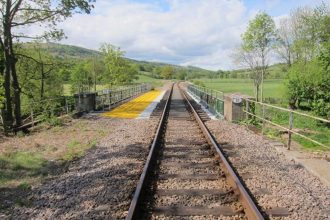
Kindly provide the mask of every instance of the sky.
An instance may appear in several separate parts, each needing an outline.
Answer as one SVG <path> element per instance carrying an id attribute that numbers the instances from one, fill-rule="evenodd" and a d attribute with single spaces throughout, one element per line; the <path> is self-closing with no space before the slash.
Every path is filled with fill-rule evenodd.
<path id="1" fill-rule="evenodd" d="M 59 25 L 68 37 L 60 43 L 80 46 L 91 49 L 99 49 L 102 42 L 110 43 L 119 47 L 126 52 L 126 57 L 139 60 L 156 61 L 186 66 L 190 65 L 212 70 L 225 70 L 237 68 L 233 60 L 234 51 L 241 44 L 241 36 L 244 32 L 249 21 L 260 11 L 264 11 L 273 17 L 276 23 L 282 17 L 288 16 L 291 10 L 301 6 L 317 6 L 321 1 L 313 0 L 206 0 L 96 0 L 95 7 L 90 15 L 82 14 L 76 14 Z"/>

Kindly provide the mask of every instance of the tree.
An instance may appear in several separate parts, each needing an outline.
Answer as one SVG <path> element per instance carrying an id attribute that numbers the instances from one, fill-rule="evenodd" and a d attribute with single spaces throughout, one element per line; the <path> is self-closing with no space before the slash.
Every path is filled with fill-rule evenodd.
<path id="1" fill-rule="evenodd" d="M 102 53 L 104 58 L 104 62 L 106 69 L 105 77 L 106 83 L 108 83 L 110 86 L 117 85 L 127 84 L 133 82 L 133 80 L 137 79 L 137 77 L 138 71 L 123 57 L 125 53 L 118 47 L 116 47 L 110 44 L 104 43 L 106 44 L 102 44 L 100 49 Z"/>
<path id="2" fill-rule="evenodd" d="M 10 129 L 14 126 L 19 127 L 22 121 L 21 116 L 21 89 L 18 78 L 16 66 L 18 59 L 15 50 L 15 41 L 21 38 L 30 38 L 34 39 L 39 38 L 51 38 L 58 39 L 63 36 L 63 31 L 56 29 L 56 24 L 71 16 L 73 12 L 81 12 L 90 13 L 92 7 L 91 3 L 94 0 L 59 0 L 55 1 L 43 0 L 0 0 L 0 47 L 3 54 L 5 67 L 2 73 L 4 77 L 5 100 L 4 111 L 4 120 L 6 125 L 5 127 Z M 49 30 L 40 36 L 27 36 L 24 34 L 13 34 L 16 29 L 27 27 L 33 25 L 42 25 Z"/>
<path id="3" fill-rule="evenodd" d="M 288 91 L 289 104 L 291 108 L 299 108 L 301 103 L 311 109 L 317 114 L 321 116 L 330 117 L 330 49 L 330 6 L 323 3 L 314 9 L 306 8 L 295 10 L 291 15 L 291 19 L 294 20 L 295 30 L 296 35 L 293 39 L 295 58 L 294 62 L 291 68 L 289 68 L 286 82 L 286 86 Z"/>
<path id="4" fill-rule="evenodd" d="M 175 72 L 174 68 L 172 66 L 168 65 L 164 66 L 161 70 L 161 74 L 160 74 L 162 78 L 167 79 L 171 79 L 173 76 Z"/>
<path id="5" fill-rule="evenodd" d="M 271 49 L 275 39 L 275 24 L 273 20 L 270 16 L 263 12 L 258 14 L 257 14 L 255 18 L 249 22 L 248 28 L 242 37 L 243 42 L 239 51 L 238 56 L 239 61 L 243 63 L 249 67 L 252 73 L 251 76 L 254 81 L 256 99 L 259 100 L 259 90 L 261 85 L 261 96 L 260 100 L 263 101 L 263 82 L 268 66 L 268 59 L 269 53 Z"/>
<path id="6" fill-rule="evenodd" d="M 291 20 L 290 18 L 282 18 L 279 23 L 279 27 L 277 29 L 277 40 L 276 51 L 279 55 L 287 64 L 290 67 L 292 63 L 293 57 L 292 58 L 293 46 L 293 29 L 292 25 Z"/>
<path id="7" fill-rule="evenodd" d="M 67 68 L 68 64 L 61 60 L 56 58 L 45 50 L 41 48 L 40 44 L 34 43 L 31 47 L 22 45 L 20 49 L 16 49 L 16 56 L 19 58 L 16 64 L 21 91 L 25 95 L 27 95 L 29 99 L 33 99 L 34 102 L 44 100 L 44 99 L 61 95 L 63 80 L 60 74 L 61 74 L 60 68 Z"/>
<path id="8" fill-rule="evenodd" d="M 73 92 L 77 93 L 90 92 L 92 87 L 93 87 L 93 75 L 91 71 L 89 71 L 88 66 L 88 61 L 84 61 L 86 62 L 77 63 L 73 69 L 71 75 L 71 80 Z"/>
<path id="9" fill-rule="evenodd" d="M 180 69 L 177 74 L 176 77 L 177 79 L 181 80 L 185 80 L 187 75 L 187 71 L 184 69 Z"/>

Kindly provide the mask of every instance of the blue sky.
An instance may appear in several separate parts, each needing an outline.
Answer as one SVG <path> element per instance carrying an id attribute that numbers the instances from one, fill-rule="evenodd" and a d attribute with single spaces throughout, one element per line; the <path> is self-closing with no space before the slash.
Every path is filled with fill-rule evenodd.
<path id="1" fill-rule="evenodd" d="M 247 0 L 243 1 L 239 0 L 158 0 L 154 1 L 148 0 L 97 0 L 92 15 L 77 14 L 60 25 L 68 36 L 62 43 L 81 46 L 97 50 L 102 42 L 110 43 L 120 47 L 126 52 L 126 56 L 134 59 L 165 62 L 182 65 L 192 65 L 214 70 L 221 69 L 233 69 L 238 67 L 233 61 L 233 55 L 241 42 L 241 35 L 245 30 L 249 20 L 253 18 L 258 11 L 266 11 L 277 23 L 281 17 L 288 16 L 291 10 L 302 6 L 314 6 L 320 4 L 320 0 L 303 0 L 299 1 L 289 0 Z"/>

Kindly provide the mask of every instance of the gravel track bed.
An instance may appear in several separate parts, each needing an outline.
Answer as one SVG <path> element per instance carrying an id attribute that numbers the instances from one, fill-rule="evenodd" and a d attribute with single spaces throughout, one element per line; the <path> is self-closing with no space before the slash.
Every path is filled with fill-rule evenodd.
<path id="1" fill-rule="evenodd" d="M 220 189 L 229 190 L 231 189 L 225 180 L 225 179 L 220 178 L 222 179 L 214 180 L 178 180 L 174 181 L 169 179 L 170 180 L 160 180 L 157 184 L 157 188 L 160 189 Z"/>
<path id="2" fill-rule="evenodd" d="M 220 170 L 216 168 L 211 167 L 209 168 L 193 168 L 195 167 L 190 168 L 186 168 L 170 166 L 163 166 L 161 165 L 159 170 L 160 172 L 160 174 L 205 174 L 219 174 L 220 172 Z"/>
<path id="3" fill-rule="evenodd" d="M 84 157 L 71 163 L 67 171 L 63 174 L 55 177 L 40 186 L 33 188 L 28 200 L 32 203 L 26 207 L 16 208 L 10 217 L 13 219 L 125 219 L 130 203 L 131 197 L 143 168 L 144 161 L 147 157 L 148 149 L 150 145 L 157 126 L 158 120 L 140 120 L 118 119 L 107 119 L 101 118 L 96 121 L 101 126 L 106 125 L 114 130 L 112 133 L 99 142 L 98 146 L 94 149 L 89 150 Z"/>
<path id="4" fill-rule="evenodd" d="M 189 158 L 189 162 L 192 163 L 210 163 L 214 162 L 214 158 L 207 157 L 203 158 L 205 157 L 201 158 L 199 158 L 193 159 L 194 158 Z M 170 158 L 166 158 L 162 160 L 164 163 L 173 162 L 181 162 L 182 160 L 183 159 L 172 157 Z"/>
<path id="5" fill-rule="evenodd" d="M 195 206 L 206 206 L 210 208 L 219 206 L 220 205 L 225 205 L 229 206 L 232 204 L 234 209 L 234 203 L 236 203 L 237 199 L 235 195 L 231 194 L 226 194 L 228 195 L 220 196 L 214 196 L 210 195 L 200 196 L 187 196 L 189 195 L 181 196 L 155 196 L 156 205 L 159 206 L 175 204 L 178 205 L 183 205 L 188 207 Z"/>
<path id="6" fill-rule="evenodd" d="M 270 219 L 304 219 L 308 220 L 313 219 L 330 219 L 330 189 L 326 186 L 316 177 L 311 174 L 300 165 L 287 159 L 283 154 L 278 153 L 271 143 L 260 135 L 254 133 L 245 127 L 225 121 L 209 121 L 206 124 L 216 138 L 219 144 L 223 146 L 224 151 L 229 154 L 228 158 L 237 170 L 244 180 L 247 186 L 252 193 L 263 210 L 275 207 L 284 207 L 289 210 L 290 215 L 286 217 L 270 217 Z M 243 173 L 248 173 L 248 177 L 244 177 Z"/>
<path id="7" fill-rule="evenodd" d="M 235 216 L 229 216 L 231 217 L 223 216 L 219 217 L 213 216 L 204 215 L 206 216 L 194 216 L 188 217 L 182 216 L 178 219 L 183 220 L 206 220 L 204 219 L 211 220 L 243 220 L 244 218 L 244 217 L 239 215 Z M 178 218 L 166 216 L 161 215 L 157 216 L 156 215 L 152 215 L 152 220 L 175 220 Z"/>

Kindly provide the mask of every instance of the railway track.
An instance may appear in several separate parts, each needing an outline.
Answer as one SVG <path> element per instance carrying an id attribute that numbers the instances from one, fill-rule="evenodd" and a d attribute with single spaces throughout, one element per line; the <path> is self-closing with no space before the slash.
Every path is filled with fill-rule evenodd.
<path id="1" fill-rule="evenodd" d="M 263 217 L 226 160 L 217 146 L 214 140 L 203 123 L 207 118 L 205 114 L 200 117 L 194 108 L 197 105 L 192 105 L 186 95 L 180 88 L 178 84 L 174 84 L 165 103 L 158 129 L 145 165 L 144 169 L 137 187 L 126 220 L 135 219 L 263 219 Z M 202 113 L 198 108 L 198 113 Z"/>

